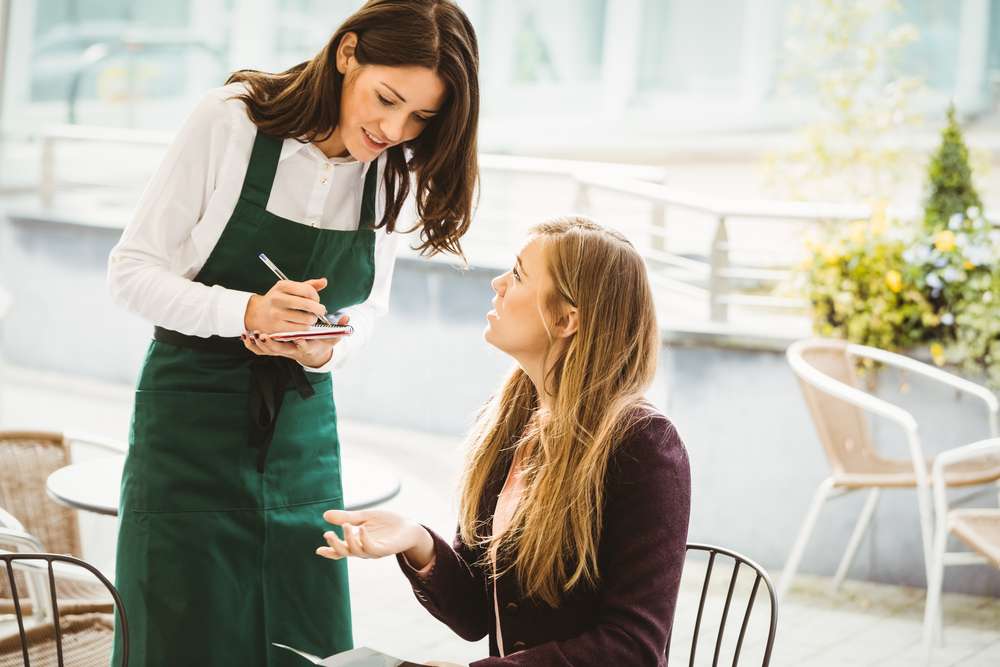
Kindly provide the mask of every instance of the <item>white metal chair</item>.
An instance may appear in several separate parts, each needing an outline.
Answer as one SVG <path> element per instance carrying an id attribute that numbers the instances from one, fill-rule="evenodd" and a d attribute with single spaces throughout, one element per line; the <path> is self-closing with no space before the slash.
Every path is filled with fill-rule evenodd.
<path id="1" fill-rule="evenodd" d="M 935 511 L 935 528 L 928 582 L 928 588 L 924 624 L 924 643 L 929 654 L 935 642 L 941 636 L 941 598 L 944 566 L 990 564 L 1000 569 L 1000 508 L 968 508 L 948 510 L 946 469 L 964 462 L 980 460 L 1000 456 L 1000 438 L 992 438 L 954 449 L 939 455 L 934 462 L 931 473 Z M 949 534 L 954 536 L 973 550 L 952 552 L 946 551 Z M 993 489 L 986 489 L 971 495 L 981 495 L 985 490 L 992 493 Z"/>
<path id="2" fill-rule="evenodd" d="M 862 489 L 870 491 L 832 582 L 835 591 L 842 583 L 871 520 L 882 488 L 912 488 L 916 490 L 925 563 L 925 571 L 929 572 L 932 535 L 932 510 L 928 475 L 931 462 L 925 457 L 915 418 L 907 411 L 862 389 L 855 370 L 858 358 L 863 358 L 899 368 L 949 386 L 980 399 L 985 403 L 990 434 L 997 437 L 1000 405 L 995 395 L 986 388 L 937 368 L 885 350 L 829 339 L 808 339 L 793 343 L 787 350 L 787 359 L 797 377 L 818 434 L 832 468 L 832 474 L 819 485 L 791 551 L 778 586 L 779 595 L 783 596 L 789 588 L 821 509 L 827 500 Z M 904 430 L 909 450 L 909 459 L 889 458 L 877 451 L 868 424 L 868 414 L 886 418 Z M 946 473 L 944 484 L 949 487 L 979 485 L 1000 479 L 1000 457 L 968 461 L 953 467 Z"/>

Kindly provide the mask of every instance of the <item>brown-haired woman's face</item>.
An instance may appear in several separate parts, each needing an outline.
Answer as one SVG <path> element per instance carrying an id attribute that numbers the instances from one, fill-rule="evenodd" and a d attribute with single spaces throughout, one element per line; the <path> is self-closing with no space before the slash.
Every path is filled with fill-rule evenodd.
<path id="1" fill-rule="evenodd" d="M 363 162 L 372 161 L 388 148 L 415 139 L 431 120 L 440 110 L 446 98 L 446 86 L 437 73 L 427 67 L 409 66 L 394 67 L 375 65 L 360 65 L 353 56 L 353 33 L 348 33 L 343 39 L 338 54 L 338 68 L 345 77 L 341 100 L 338 131 L 346 149 L 356 159 Z"/>

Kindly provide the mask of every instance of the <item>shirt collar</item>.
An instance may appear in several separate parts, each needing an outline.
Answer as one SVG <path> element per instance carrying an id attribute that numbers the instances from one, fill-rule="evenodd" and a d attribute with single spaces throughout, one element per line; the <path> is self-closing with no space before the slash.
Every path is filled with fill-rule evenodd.
<path id="1" fill-rule="evenodd" d="M 299 152 L 304 150 L 312 157 L 320 161 L 335 164 L 340 164 L 357 162 L 352 156 L 328 158 L 315 146 L 311 143 L 307 142 L 302 142 L 295 138 L 286 138 L 283 141 L 279 158 L 279 162 Z"/>

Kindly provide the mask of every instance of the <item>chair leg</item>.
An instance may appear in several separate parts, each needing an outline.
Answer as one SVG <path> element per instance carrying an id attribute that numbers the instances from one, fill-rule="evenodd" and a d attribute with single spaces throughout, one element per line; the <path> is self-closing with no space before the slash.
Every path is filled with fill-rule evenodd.
<path id="1" fill-rule="evenodd" d="M 810 537 L 821 509 L 828 497 L 833 487 L 833 477 L 824 480 L 819 486 L 816 491 L 805 519 L 796 538 L 791 552 L 782 573 L 778 588 L 778 596 L 783 598 L 790 587 L 792 580 L 797 569 L 806 545 Z"/>
<path id="2" fill-rule="evenodd" d="M 878 503 L 880 492 L 878 488 L 874 488 L 870 492 L 861 512 L 857 523 L 849 541 L 842 559 L 839 565 L 831 585 L 831 592 L 838 591 L 854 559 L 857 549 L 866 533 L 875 509 Z"/>
<path id="3" fill-rule="evenodd" d="M 929 487 L 923 487 L 918 485 L 916 489 L 918 500 L 918 505 L 920 520 L 920 526 L 924 556 L 926 580 L 930 583 L 931 570 L 933 547 L 932 543 L 934 531 L 933 514 L 932 504 Z"/>
<path id="4" fill-rule="evenodd" d="M 947 528 L 942 526 L 935 535 L 928 580 L 924 622 L 924 647 L 929 659 L 934 646 L 941 643 L 942 627 L 942 608 L 941 601 L 943 581 L 944 557 L 948 533 Z"/>

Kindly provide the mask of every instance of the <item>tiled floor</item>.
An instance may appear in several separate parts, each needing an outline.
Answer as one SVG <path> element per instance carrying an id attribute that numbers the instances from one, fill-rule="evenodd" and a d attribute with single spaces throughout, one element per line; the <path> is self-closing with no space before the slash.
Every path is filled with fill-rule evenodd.
<path id="1" fill-rule="evenodd" d="M 781 607 L 772 664 L 808 667 L 867 665 L 924 665 L 921 634 L 924 595 L 922 590 L 848 581 L 838 594 L 829 594 L 827 578 L 803 576 Z M 486 655 L 485 642 L 467 643 L 454 635 L 420 608 L 392 558 L 375 561 L 353 561 L 350 566 L 356 644 L 373 646 L 408 659 L 443 659 L 462 662 Z M 358 448 L 382 458 L 402 479 L 403 491 L 384 508 L 405 513 L 446 534 L 454 530 L 453 490 L 461 464 L 461 444 L 458 439 L 354 423 L 341 423 L 341 436 L 345 449 Z M 127 433 L 131 394 L 128 387 L 99 384 L 8 368 L 0 379 L 0 426 L 84 430 L 123 440 Z M 1000 599 L 945 595 L 945 645 L 937 649 L 928 665 L 1000 666 Z M 687 663 L 704 566 L 692 557 L 682 585 L 671 655 L 674 664 Z M 711 664 L 729 573 L 719 562 L 716 567 L 697 648 L 695 664 Z M 110 518 L 81 515 L 86 558 L 107 568 L 112 567 L 115 524 Z M 742 573 L 739 580 L 720 649 L 720 663 L 730 665 L 751 582 Z M 765 597 L 759 593 L 747 632 L 741 665 L 759 664 L 769 612 Z"/>

